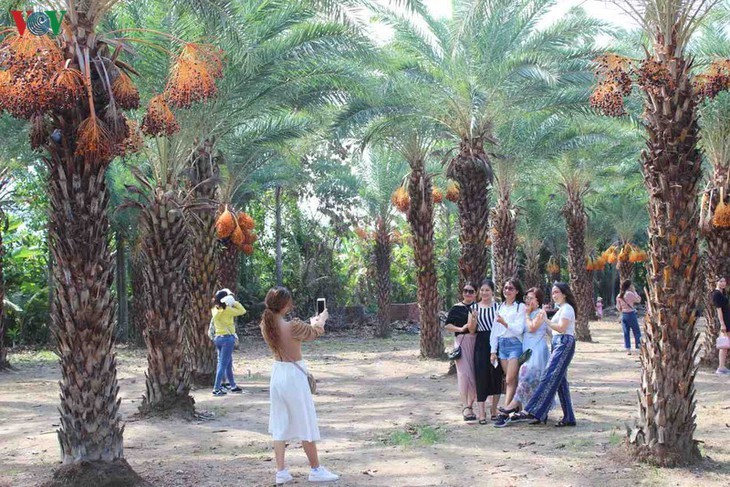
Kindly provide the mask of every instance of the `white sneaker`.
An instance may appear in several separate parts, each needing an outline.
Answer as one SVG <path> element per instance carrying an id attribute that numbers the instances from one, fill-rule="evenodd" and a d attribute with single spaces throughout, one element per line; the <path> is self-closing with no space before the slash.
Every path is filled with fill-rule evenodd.
<path id="1" fill-rule="evenodd" d="M 717 375 L 730 375 L 730 369 L 726 368 L 718 368 L 715 373 Z"/>
<path id="2" fill-rule="evenodd" d="M 276 484 L 279 485 L 287 483 L 293 480 L 293 478 L 291 475 L 288 471 L 288 469 L 283 469 L 285 470 L 277 471 L 275 481 Z"/>
<path id="3" fill-rule="evenodd" d="M 328 482 L 335 481 L 339 479 L 339 475 L 333 473 L 321 466 L 316 469 L 311 469 L 309 476 L 309 481 L 314 482 Z"/>

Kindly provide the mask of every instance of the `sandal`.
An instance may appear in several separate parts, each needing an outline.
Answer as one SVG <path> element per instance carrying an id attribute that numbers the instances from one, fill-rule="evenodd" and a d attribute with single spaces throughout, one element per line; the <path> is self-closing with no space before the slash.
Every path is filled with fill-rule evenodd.
<path id="1" fill-rule="evenodd" d="M 478 422 L 480 425 L 484 425 L 488 424 L 488 422 L 486 418 L 482 418 L 484 419 L 479 419 Z"/>
<path id="2" fill-rule="evenodd" d="M 568 422 L 563 419 L 562 419 L 553 426 L 558 427 L 574 427 L 576 426 L 576 422 Z"/>
<path id="3" fill-rule="evenodd" d="M 526 419 L 530 420 L 528 424 L 533 426 L 535 425 L 546 424 L 547 420 L 547 418 L 543 420 L 540 420 L 530 413 L 528 413 L 526 417 Z"/>
<path id="4" fill-rule="evenodd" d="M 499 406 L 498 409 L 501 413 L 509 415 L 510 414 L 519 412 L 521 408 L 518 406 L 513 408 L 507 409 L 501 406 Z"/>
<path id="5" fill-rule="evenodd" d="M 462 413 L 464 421 L 473 421 L 477 419 L 475 413 L 474 415 L 472 407 L 464 407 L 462 411 Z M 467 410 L 471 410 L 471 414 L 465 414 L 463 413 Z"/>
<path id="6" fill-rule="evenodd" d="M 490 420 L 494 422 L 498 417 L 498 415 L 491 415 Z"/>

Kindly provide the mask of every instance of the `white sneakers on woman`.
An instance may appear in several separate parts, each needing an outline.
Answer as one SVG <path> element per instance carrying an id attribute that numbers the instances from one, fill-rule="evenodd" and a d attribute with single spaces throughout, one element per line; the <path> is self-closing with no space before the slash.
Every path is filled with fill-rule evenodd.
<path id="1" fill-rule="evenodd" d="M 314 482 L 326 482 L 335 481 L 339 479 L 339 475 L 333 473 L 329 471 L 325 468 L 320 465 L 317 469 L 311 468 L 309 476 L 309 481 Z"/>
<path id="2" fill-rule="evenodd" d="M 279 485 L 287 483 L 293 480 L 293 478 L 289 472 L 288 473 L 288 469 L 283 469 L 285 470 L 277 471 L 275 481 L 276 485 Z"/>
<path id="3" fill-rule="evenodd" d="M 310 470 L 309 481 L 314 482 L 331 482 L 339 479 L 339 475 L 332 473 L 320 465 L 318 468 Z M 293 480 L 293 478 L 287 469 L 276 472 L 275 482 L 278 486 L 289 482 Z"/>

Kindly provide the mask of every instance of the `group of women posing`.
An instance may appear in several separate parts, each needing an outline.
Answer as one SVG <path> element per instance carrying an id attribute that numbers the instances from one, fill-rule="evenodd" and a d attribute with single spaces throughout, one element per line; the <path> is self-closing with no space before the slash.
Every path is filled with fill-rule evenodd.
<path id="1" fill-rule="evenodd" d="M 564 283 L 555 283 L 552 288 L 552 299 L 558 308 L 556 312 L 546 306 L 542 289 L 530 288 L 525 295 L 519 279 L 506 280 L 500 292 L 500 302 L 495 299 L 495 284 L 489 280 L 483 281 L 478 291 L 473 284 L 467 283 L 463 289 L 463 299 L 450 309 L 444 330 L 455 333 L 455 348 L 461 351 L 455 359 L 460 396 L 464 407 L 462 413 L 465 421 L 478 420 L 480 424 L 487 424 L 486 403 L 491 396 L 490 417 L 495 427 L 503 427 L 513 422 L 528 421 L 532 424 L 544 423 L 558 393 L 564 416 L 555 426 L 575 426 L 576 422 L 572 407 L 567 379 L 567 370 L 575 351 L 575 300 L 568 285 Z M 547 348 L 547 334 L 552 332 L 552 353 Z M 504 388 L 505 398 L 504 407 L 497 406 Z M 474 401 L 477 405 L 477 414 L 474 413 Z"/>

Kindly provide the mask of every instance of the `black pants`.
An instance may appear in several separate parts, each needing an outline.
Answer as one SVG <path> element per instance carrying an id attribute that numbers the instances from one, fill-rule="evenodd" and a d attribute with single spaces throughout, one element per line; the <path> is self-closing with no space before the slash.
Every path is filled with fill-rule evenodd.
<path id="1" fill-rule="evenodd" d="M 485 402 L 488 396 L 499 395 L 502 393 L 503 379 L 503 372 L 500 364 L 495 368 L 490 362 L 491 349 L 490 344 L 490 332 L 477 332 L 476 339 L 474 356 L 475 376 L 478 402 Z"/>

